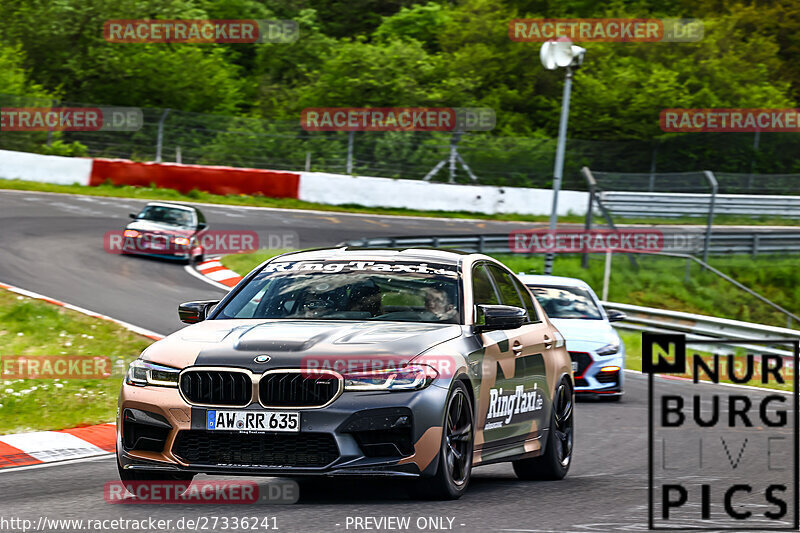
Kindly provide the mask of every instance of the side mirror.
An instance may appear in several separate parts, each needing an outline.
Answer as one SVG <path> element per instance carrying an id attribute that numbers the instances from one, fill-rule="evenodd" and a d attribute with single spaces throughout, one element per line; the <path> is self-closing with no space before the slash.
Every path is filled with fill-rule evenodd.
<path id="1" fill-rule="evenodd" d="M 186 302 L 179 305 L 178 310 L 179 317 L 182 322 L 189 324 L 197 323 L 205 320 L 211 307 L 219 303 L 219 300 L 209 300 L 207 301 L 198 301 Z"/>
<path id="2" fill-rule="evenodd" d="M 208 228 L 208 224 L 203 222 L 199 223 L 198 222 L 197 229 L 199 231 Z"/>
<path id="3" fill-rule="evenodd" d="M 130 219 L 136 219 L 137 215 L 138 214 L 133 213 L 129 213 L 129 215 L 128 215 Z"/>
<path id="4" fill-rule="evenodd" d="M 478 306 L 478 316 L 483 318 L 483 324 L 475 324 L 475 331 L 479 333 L 488 331 L 514 329 L 521 327 L 525 322 L 527 318 L 527 314 L 525 310 L 519 307 L 502 305 L 486 305 L 482 304 Z"/>
<path id="5" fill-rule="evenodd" d="M 627 315 L 623 312 L 615 310 L 607 310 L 607 314 L 609 322 L 623 321 L 627 319 Z"/>

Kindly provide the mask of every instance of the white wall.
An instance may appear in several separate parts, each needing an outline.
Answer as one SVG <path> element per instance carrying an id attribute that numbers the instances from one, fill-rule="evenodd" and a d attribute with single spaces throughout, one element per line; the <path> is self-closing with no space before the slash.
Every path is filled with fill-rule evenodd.
<path id="1" fill-rule="evenodd" d="M 70 184 L 77 183 L 83 185 L 88 185 L 92 167 L 92 159 L 51 156 L 30 153 L 0 150 L 0 178 L 9 179 L 18 179 L 59 184 Z"/>
<path id="2" fill-rule="evenodd" d="M 466 211 L 491 214 L 498 213 L 514 213 L 538 215 L 549 215 L 552 207 L 552 190 L 472 185 L 461 185 L 409 180 L 369 177 L 355 177 L 324 173 L 301 172 L 299 195 L 300 200 L 336 205 L 352 203 L 372 207 L 394 207 L 427 210 Z M 576 191 L 560 191 L 558 211 L 560 215 L 573 214 L 584 215 L 588 202 L 588 193 Z"/>

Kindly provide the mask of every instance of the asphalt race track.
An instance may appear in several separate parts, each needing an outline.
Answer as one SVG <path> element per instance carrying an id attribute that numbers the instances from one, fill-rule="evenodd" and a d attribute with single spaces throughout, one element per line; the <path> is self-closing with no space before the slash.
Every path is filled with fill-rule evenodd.
<path id="1" fill-rule="evenodd" d="M 27 518 L 37 524 L 40 517 L 67 519 L 147 518 L 176 520 L 180 518 L 275 516 L 280 531 L 347 531 L 348 517 L 410 516 L 412 525 L 420 516 L 453 518 L 451 531 L 638 531 L 647 529 L 647 383 L 640 374 L 627 373 L 626 395 L 621 403 L 579 402 L 576 408 L 576 436 L 574 462 L 566 480 L 555 482 L 518 482 L 509 464 L 476 468 L 468 494 L 454 503 L 417 501 L 399 481 L 338 481 L 303 487 L 299 503 L 281 506 L 191 505 L 115 505 L 104 503 L 103 484 L 117 480 L 115 461 L 111 456 L 78 462 L 0 472 L 0 516 Z M 187 274 L 181 266 L 164 261 L 108 254 L 103 249 L 103 233 L 119 229 L 127 222 L 127 213 L 137 210 L 144 202 L 136 200 L 0 191 L 0 281 L 50 296 L 166 335 L 180 327 L 175 306 L 185 300 L 219 297 L 223 292 Z M 533 225 L 523 224 L 369 216 L 213 206 L 202 208 L 214 229 L 251 229 L 270 232 L 295 231 L 303 247 L 327 245 L 349 238 L 384 235 L 484 232 L 501 232 Z M 748 472 L 752 483 L 767 482 L 773 474 L 765 471 Z M 691 385 L 673 380 L 667 385 L 676 391 L 688 392 Z"/>
<path id="2" fill-rule="evenodd" d="M 218 298 L 224 292 L 188 275 L 180 265 L 166 260 L 106 253 L 103 246 L 105 232 L 120 231 L 128 221 L 128 212 L 138 212 L 147 201 L 127 199 L 9 191 L 0 191 L 0 281 L 42 294 L 119 319 L 162 334 L 168 334 L 182 327 L 177 317 L 177 305 L 185 300 Z M 292 234 L 302 248 L 334 245 L 347 239 L 364 237 L 481 232 L 488 233 L 535 227 L 535 224 L 393 217 L 266 209 L 245 209 L 233 206 L 200 206 L 213 230 L 255 230 L 263 243 L 271 237 Z"/>

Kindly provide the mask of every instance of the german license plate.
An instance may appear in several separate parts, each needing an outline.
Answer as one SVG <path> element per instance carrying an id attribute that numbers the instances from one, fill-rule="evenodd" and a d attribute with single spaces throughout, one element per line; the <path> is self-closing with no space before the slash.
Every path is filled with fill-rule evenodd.
<path id="1" fill-rule="evenodd" d="M 207 410 L 207 430 L 228 431 L 280 432 L 300 432 L 300 412 L 251 411 Z"/>
<path id="2" fill-rule="evenodd" d="M 577 373 L 578 371 L 578 362 L 574 361 L 570 364 L 572 364 L 572 369 L 573 373 Z"/>

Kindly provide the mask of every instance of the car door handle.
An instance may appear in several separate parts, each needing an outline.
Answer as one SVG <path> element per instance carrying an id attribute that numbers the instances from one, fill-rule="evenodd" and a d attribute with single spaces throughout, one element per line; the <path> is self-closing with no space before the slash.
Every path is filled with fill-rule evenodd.
<path id="1" fill-rule="evenodd" d="M 515 357 L 519 357 L 522 353 L 523 348 L 522 344 L 518 341 L 515 341 L 512 346 L 512 352 L 514 353 Z"/>
<path id="2" fill-rule="evenodd" d="M 551 341 L 550 337 L 545 334 L 543 337 L 544 345 L 547 350 L 551 349 L 553 345 L 552 341 Z"/>

